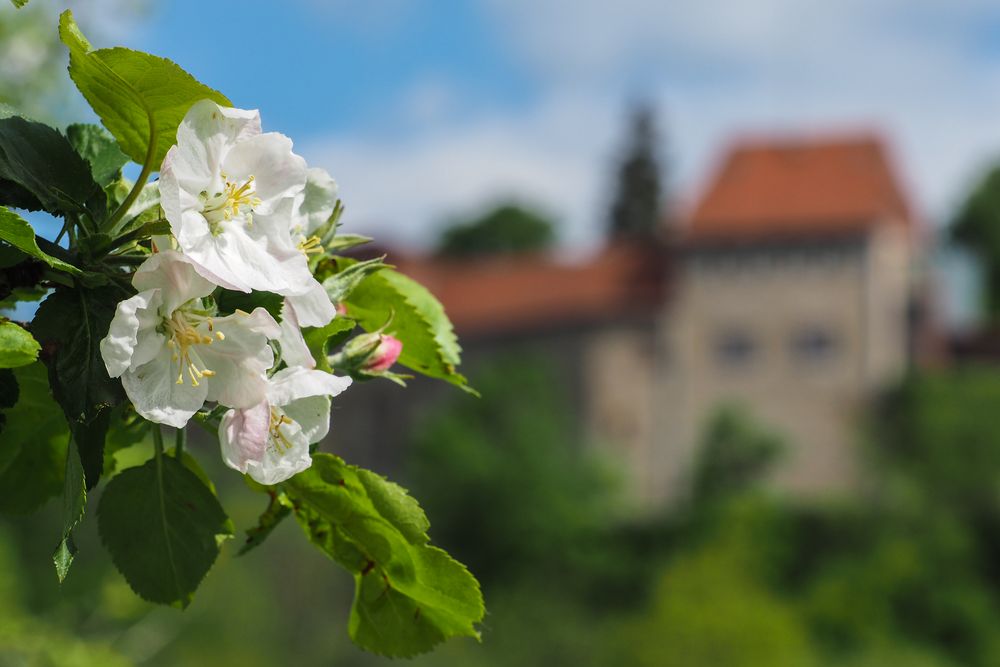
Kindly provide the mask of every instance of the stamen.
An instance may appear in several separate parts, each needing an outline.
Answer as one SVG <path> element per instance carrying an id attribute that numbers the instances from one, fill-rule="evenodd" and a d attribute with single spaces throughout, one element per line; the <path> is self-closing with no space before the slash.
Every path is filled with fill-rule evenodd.
<path id="1" fill-rule="evenodd" d="M 315 254 L 323 254 L 325 251 L 322 245 L 322 240 L 314 235 L 297 244 L 298 249 L 306 255 Z"/>

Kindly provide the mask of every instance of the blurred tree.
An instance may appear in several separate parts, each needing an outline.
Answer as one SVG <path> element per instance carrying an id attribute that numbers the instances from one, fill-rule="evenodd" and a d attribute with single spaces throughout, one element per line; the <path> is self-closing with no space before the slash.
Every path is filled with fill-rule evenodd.
<path id="1" fill-rule="evenodd" d="M 661 223 L 662 199 L 660 168 L 657 155 L 657 136 L 653 109 L 646 105 L 639 105 L 632 112 L 630 124 L 630 134 L 624 156 L 619 168 L 616 195 L 610 211 L 609 230 L 612 237 L 648 237 L 657 235 Z"/>
<path id="2" fill-rule="evenodd" d="M 549 249 L 555 241 L 554 224 L 542 215 L 514 204 L 504 204 L 477 218 L 466 222 L 453 224 L 442 233 L 438 251 L 441 255 L 454 257 L 538 251 Z"/>
<path id="3" fill-rule="evenodd" d="M 766 473 L 777 461 L 784 450 L 784 445 L 780 438 L 754 422 L 746 413 L 736 406 L 728 405 L 720 407 L 707 423 L 698 447 L 698 457 L 694 472 L 693 495 L 696 505 L 707 505 L 720 499 L 744 493 L 760 482 Z"/>
<path id="4" fill-rule="evenodd" d="M 991 324 L 1000 321 L 1000 165 L 996 165 L 985 175 L 968 196 L 951 225 L 952 240 L 958 245 L 969 251 L 978 262 L 984 278 L 983 292 L 984 302 L 982 306 Z"/>
<path id="5" fill-rule="evenodd" d="M 475 371 L 477 388 L 490 400 L 472 401 L 459 397 L 429 418 L 417 431 L 411 451 L 408 478 L 413 491 L 433 519 L 433 538 L 466 562 L 485 586 L 532 577 L 544 579 L 557 573 L 566 576 L 566 566 L 609 524 L 608 517 L 615 508 L 613 481 L 608 471 L 597 463 L 573 437 L 578 433 L 563 390 L 551 365 L 542 358 L 524 354 L 510 353 Z"/>

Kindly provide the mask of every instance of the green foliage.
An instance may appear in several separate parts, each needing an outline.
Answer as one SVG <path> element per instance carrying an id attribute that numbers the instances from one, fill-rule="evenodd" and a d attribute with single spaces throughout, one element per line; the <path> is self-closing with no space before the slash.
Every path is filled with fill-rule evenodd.
<path id="1" fill-rule="evenodd" d="M 59 35 L 70 52 L 70 76 L 101 120 L 104 126 L 117 140 L 123 152 L 138 164 L 158 166 L 175 139 L 177 127 L 192 104 L 206 97 L 229 107 L 230 101 L 220 93 L 200 83 L 170 60 L 123 48 L 94 50 L 76 25 L 71 12 L 67 10 L 60 17 Z"/>
<path id="2" fill-rule="evenodd" d="M 106 187 L 114 181 L 121 177 L 121 168 L 130 160 L 120 149 L 114 138 L 102 126 L 91 124 L 71 124 L 66 129 L 67 138 L 77 153 L 89 163 L 94 181 L 102 187 Z"/>
<path id="3" fill-rule="evenodd" d="M 128 296 L 127 292 L 109 288 L 97 290 L 81 288 L 75 290 L 57 289 L 43 301 L 32 323 L 32 331 L 47 351 L 46 361 L 53 393 L 71 424 L 78 422 L 88 423 L 96 418 L 99 412 L 120 402 L 124 394 L 120 382 L 109 377 L 99 349 L 99 342 L 107 334 L 118 302 Z"/>
<path id="4" fill-rule="evenodd" d="M 697 448 L 698 458 L 694 473 L 693 490 L 695 501 L 703 504 L 746 492 L 761 481 L 763 476 L 777 461 L 784 450 L 784 444 L 780 438 L 757 425 L 739 408 L 732 406 L 723 406 L 709 419 Z"/>
<path id="5" fill-rule="evenodd" d="M 652 606 L 648 613 L 623 635 L 623 664 L 656 667 L 764 667 L 807 667 L 817 664 L 817 657 L 811 648 L 807 630 L 791 605 L 766 588 L 740 558 L 720 545 L 680 557 L 674 562 L 658 582 Z"/>
<path id="6" fill-rule="evenodd" d="M 346 300 L 356 287 L 369 275 L 386 267 L 381 258 L 375 258 L 363 261 L 357 261 L 343 258 L 336 263 L 338 271 L 322 280 L 323 286 L 332 303 L 338 304 Z M 322 276 L 326 272 L 318 271 L 318 276 Z"/>
<path id="7" fill-rule="evenodd" d="M 0 119 L 0 180 L 16 184 L 35 197 L 40 206 L 28 206 L 33 209 L 42 208 L 51 212 L 86 216 L 92 224 L 104 219 L 106 205 L 105 193 L 93 179 L 88 164 L 76 152 L 66 137 L 51 127 L 16 116 Z"/>
<path id="8" fill-rule="evenodd" d="M 990 169 L 967 197 L 951 224 L 951 235 L 953 242 L 969 251 L 979 261 L 985 280 L 983 295 L 986 301 L 982 305 L 986 316 L 993 322 L 1000 316 L 1000 164 Z"/>
<path id="9" fill-rule="evenodd" d="M 270 496 L 268 506 L 260 516 L 256 526 L 246 530 L 247 536 L 237 555 L 244 555 L 262 544 L 272 532 L 291 512 L 290 505 L 285 496 L 270 491 Z"/>
<path id="10" fill-rule="evenodd" d="M 52 399 L 44 367 L 40 362 L 12 370 L 17 382 L 19 396 L 16 404 L 5 412 L 6 420 L 0 436 L 0 486 L 4 491 L 0 496 L 0 513 L 21 514 L 32 512 L 48 499 L 63 491 L 64 470 L 69 432 L 65 421 L 60 417 L 57 405 Z"/>
<path id="11" fill-rule="evenodd" d="M 453 224 L 442 233 L 438 249 L 440 255 L 456 257 L 519 253 L 550 249 L 556 238 L 553 223 L 542 215 L 516 205 L 506 204 L 468 222 Z"/>
<path id="12" fill-rule="evenodd" d="M 218 555 L 220 542 L 232 535 L 231 523 L 211 490 L 189 469 L 173 458 L 158 455 L 144 465 L 123 470 L 108 483 L 98 507 L 98 523 L 101 537 L 116 566 L 139 596 L 152 602 L 187 607 L 194 592 Z"/>
<path id="13" fill-rule="evenodd" d="M 404 343 L 399 363 L 424 375 L 445 380 L 471 393 L 477 393 L 467 385 L 467 379 L 457 371 L 461 351 L 451 323 L 439 301 L 423 286 L 393 269 L 383 269 L 366 277 L 350 294 L 346 302 L 349 315 L 366 331 L 377 331 L 383 328 Z"/>
<path id="14" fill-rule="evenodd" d="M 487 586 L 504 584 L 530 575 L 541 580 L 566 576 L 571 567 L 604 567 L 604 556 L 627 567 L 629 558 L 615 552 L 606 527 L 615 502 L 613 478 L 608 471 L 583 450 L 582 444 L 576 441 L 564 387 L 559 384 L 555 368 L 542 358 L 525 353 L 512 352 L 479 369 L 476 376 L 488 401 L 470 401 L 457 398 L 419 425 L 410 448 L 412 455 L 409 465 L 410 484 L 435 519 L 435 536 L 472 568 Z M 576 557 L 591 550 L 593 562 L 579 562 Z M 595 554 L 590 546 L 601 546 Z"/>
<path id="15" fill-rule="evenodd" d="M 36 340 L 25 330 L 13 322 L 0 320 L 0 368 L 13 368 L 30 364 L 37 359 L 41 347 Z"/>
<path id="16" fill-rule="evenodd" d="M 77 551 L 72 531 L 83 518 L 87 497 L 84 471 L 75 439 L 71 438 L 67 453 L 63 498 L 63 521 L 62 538 L 53 556 L 53 560 L 59 582 L 64 582 Z"/>
<path id="17" fill-rule="evenodd" d="M 316 363 L 316 367 L 327 372 L 332 372 L 328 359 L 330 348 L 344 341 L 349 334 L 356 326 L 356 322 L 349 317 L 338 316 L 322 327 L 314 327 L 303 329 L 303 335 L 308 348 Z"/>
<path id="18" fill-rule="evenodd" d="M 41 250 L 33 230 L 29 224 L 18 215 L 0 205 L 0 239 L 9 243 L 26 254 L 42 261 L 55 269 L 75 275 L 82 275 L 82 270 Z"/>
<path id="19" fill-rule="evenodd" d="M 483 619 L 484 606 L 477 582 L 465 568 L 442 551 L 429 545 L 426 531 L 429 525 L 423 511 L 402 489 L 369 472 L 345 464 L 333 455 L 317 454 L 311 468 L 288 481 L 287 492 L 297 518 L 311 540 L 329 556 L 354 574 L 357 589 L 349 626 L 351 637 L 359 646 L 382 655 L 402 657 L 424 652 L 447 638 L 457 636 L 479 636 L 474 626 Z"/>
<path id="20" fill-rule="evenodd" d="M 264 307 L 274 318 L 279 318 L 284 298 L 280 295 L 257 291 L 246 293 L 222 289 L 216 291 L 216 301 L 221 313 L 232 313 L 239 310 L 250 313 L 257 307 Z"/>
<path id="21" fill-rule="evenodd" d="M 655 235 L 661 223 L 661 180 L 656 147 L 657 139 L 653 110 L 647 107 L 639 107 L 634 110 L 631 121 L 629 143 L 622 161 L 618 177 L 617 190 L 610 216 L 610 231 L 613 236 L 636 237 L 649 237 Z"/>

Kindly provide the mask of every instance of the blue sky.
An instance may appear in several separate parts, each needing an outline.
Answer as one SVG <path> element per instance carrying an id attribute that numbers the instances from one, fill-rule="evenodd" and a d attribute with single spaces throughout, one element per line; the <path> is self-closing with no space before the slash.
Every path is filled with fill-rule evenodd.
<path id="1" fill-rule="evenodd" d="M 675 206 L 681 211 L 692 202 L 728 141 L 745 134 L 877 131 L 885 135 L 916 204 L 930 221 L 943 220 L 987 161 L 1000 154 L 1000 8 L 985 0 L 753 0 L 601 1 L 593 0 L 303 0 L 234 2 L 178 0 L 150 4 L 148 15 L 129 25 L 113 7 L 124 0 L 102 0 L 78 18 L 115 42 L 169 57 L 246 108 L 260 107 L 266 128 L 289 134 L 308 161 L 327 168 L 342 185 L 347 225 L 396 244 L 427 245 L 442 222 L 513 196 L 555 216 L 567 246 L 584 250 L 599 241 L 629 100 L 643 96 L 657 104 Z"/>

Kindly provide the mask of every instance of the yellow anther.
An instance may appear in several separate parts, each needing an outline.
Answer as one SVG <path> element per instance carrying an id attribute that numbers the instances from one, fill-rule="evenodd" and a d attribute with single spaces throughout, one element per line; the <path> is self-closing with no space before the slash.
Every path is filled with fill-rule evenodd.
<path id="1" fill-rule="evenodd" d="M 225 339 L 225 335 L 220 331 L 216 331 L 215 334 L 216 338 L 220 341 L 226 340 Z"/>
<path id="2" fill-rule="evenodd" d="M 313 235 L 299 243 L 297 247 L 302 252 L 307 255 L 312 254 L 321 254 L 325 252 L 320 238 L 314 235 Z"/>

